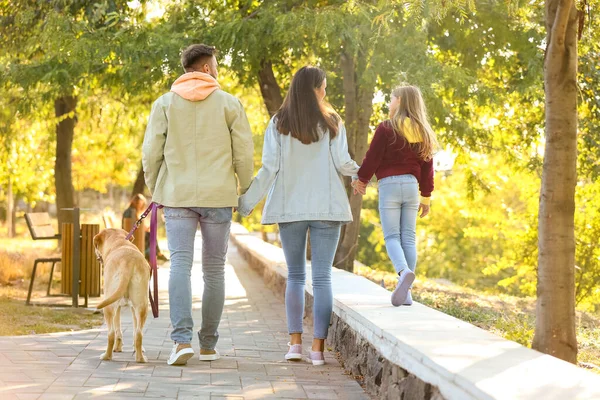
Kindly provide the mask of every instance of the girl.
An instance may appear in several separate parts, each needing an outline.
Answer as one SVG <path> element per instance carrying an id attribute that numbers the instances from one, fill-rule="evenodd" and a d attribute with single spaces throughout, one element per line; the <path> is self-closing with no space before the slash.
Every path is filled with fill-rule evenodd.
<path id="1" fill-rule="evenodd" d="M 415 271 L 417 256 L 415 240 L 417 213 L 421 211 L 420 217 L 426 216 L 430 209 L 430 197 L 434 187 L 433 155 L 438 145 L 436 136 L 427 120 L 426 108 L 420 90 L 413 86 L 400 86 L 393 90 L 390 105 L 390 119 L 379 125 L 358 174 L 359 180 L 353 184 L 355 189 L 363 194 L 370 179 L 374 173 L 378 180 L 380 217 L 388 254 L 399 277 L 397 286 L 392 294 L 391 301 L 394 306 L 411 305 L 413 300 L 409 290 L 415 278 Z M 419 201 L 419 190 L 422 197 Z"/>
<path id="2" fill-rule="evenodd" d="M 355 176 L 359 168 L 348 153 L 346 133 L 339 116 L 324 100 L 326 92 L 326 76 L 323 70 L 313 67 L 303 67 L 294 76 L 288 93 L 282 106 L 271 120 L 265 133 L 262 166 L 247 192 L 240 199 L 238 211 L 247 216 L 268 191 L 268 195 L 262 216 L 262 224 L 279 224 L 280 237 L 288 268 L 288 274 L 285 300 L 290 342 L 290 348 L 284 359 L 299 361 L 302 357 L 302 321 L 304 310 L 307 232 L 310 232 L 312 262 L 314 337 L 309 359 L 315 366 L 324 364 L 324 342 L 327 336 L 332 308 L 331 269 L 339 238 L 341 225 L 353 220 L 347 195 L 340 175 Z"/>

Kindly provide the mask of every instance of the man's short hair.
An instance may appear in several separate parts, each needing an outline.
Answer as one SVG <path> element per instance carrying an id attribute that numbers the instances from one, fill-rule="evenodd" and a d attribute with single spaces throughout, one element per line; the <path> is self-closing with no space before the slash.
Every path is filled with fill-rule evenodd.
<path id="1" fill-rule="evenodd" d="M 198 63 L 205 64 L 212 57 L 216 55 L 217 51 L 215 47 L 202 44 L 194 44 L 187 47 L 182 53 L 181 60 L 183 68 L 187 70 L 189 68 Z"/>

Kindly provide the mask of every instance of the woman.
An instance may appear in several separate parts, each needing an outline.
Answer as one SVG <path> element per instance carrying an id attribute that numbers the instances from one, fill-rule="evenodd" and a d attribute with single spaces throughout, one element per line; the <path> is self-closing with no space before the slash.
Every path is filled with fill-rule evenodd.
<path id="1" fill-rule="evenodd" d="M 288 268 L 288 275 L 285 299 L 290 341 L 290 348 L 285 358 L 289 360 L 300 360 L 302 356 L 302 319 L 304 311 L 307 232 L 310 232 L 313 292 L 314 339 L 308 359 L 315 365 L 324 365 L 324 343 L 327 336 L 332 308 L 331 269 L 339 238 L 341 225 L 352 221 L 351 211 L 344 184 L 340 175 L 355 176 L 359 168 L 348 154 L 346 132 L 339 116 L 324 100 L 327 85 L 325 71 L 314 67 L 303 67 L 295 75 L 283 104 L 269 124 L 265 133 L 262 166 L 246 194 L 240 198 L 239 212 L 246 216 L 269 191 L 262 218 L 262 224 L 279 224 L 280 236 Z"/>

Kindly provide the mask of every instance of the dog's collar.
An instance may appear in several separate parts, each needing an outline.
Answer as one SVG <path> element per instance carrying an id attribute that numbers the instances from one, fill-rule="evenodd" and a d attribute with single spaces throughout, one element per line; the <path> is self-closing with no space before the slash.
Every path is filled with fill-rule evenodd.
<path id="1" fill-rule="evenodd" d="M 102 264 L 103 264 L 103 260 L 101 255 L 96 254 L 96 257 L 99 263 Z"/>

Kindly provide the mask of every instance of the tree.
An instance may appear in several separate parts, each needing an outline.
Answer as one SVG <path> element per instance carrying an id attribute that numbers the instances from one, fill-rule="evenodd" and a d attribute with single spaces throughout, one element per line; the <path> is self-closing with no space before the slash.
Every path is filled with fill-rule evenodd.
<path id="1" fill-rule="evenodd" d="M 575 248 L 574 226 L 575 192 L 577 181 L 577 70 L 578 55 L 577 46 L 579 13 L 573 0 L 546 0 L 546 17 L 547 43 L 544 72 L 546 139 L 541 189 L 538 228 L 539 241 L 536 328 L 532 348 L 573 363 L 577 362 L 577 344 L 575 332 L 575 286 L 574 282 Z"/>
<path id="2" fill-rule="evenodd" d="M 66 215 L 60 211 L 65 208 L 73 208 L 75 205 L 75 192 L 73 184 L 71 155 L 76 117 L 77 96 L 67 93 L 55 99 L 54 103 L 55 109 L 55 115 L 57 119 L 56 130 L 56 153 L 54 170 L 55 174 L 56 204 L 59 217 L 59 223 L 66 220 Z"/>
<path id="3" fill-rule="evenodd" d="M 145 184 L 143 167 L 140 162 L 140 164 L 136 178 L 135 182 L 134 183 L 131 195 L 132 199 L 135 195 L 139 194 L 143 194 L 145 189 Z"/>
<path id="4" fill-rule="evenodd" d="M 0 2 L 0 42 L 7 53 L 8 64 L 3 70 L 3 78 L 24 89 L 25 97 L 35 97 L 37 101 L 53 101 L 55 113 L 56 145 L 55 178 L 56 205 L 58 210 L 75 206 L 71 155 L 77 116 L 78 98 L 86 89 L 104 85 L 113 87 L 120 72 L 127 71 L 123 66 L 123 59 L 116 56 L 114 49 L 131 49 L 119 42 L 130 27 L 136 28 L 144 16 L 130 7 L 125 0 L 107 0 L 96 2 L 83 2 L 66 0 L 59 2 Z M 66 220 L 67 214 L 58 211 L 59 223 Z M 31 107 L 35 102 L 22 101 Z"/>

